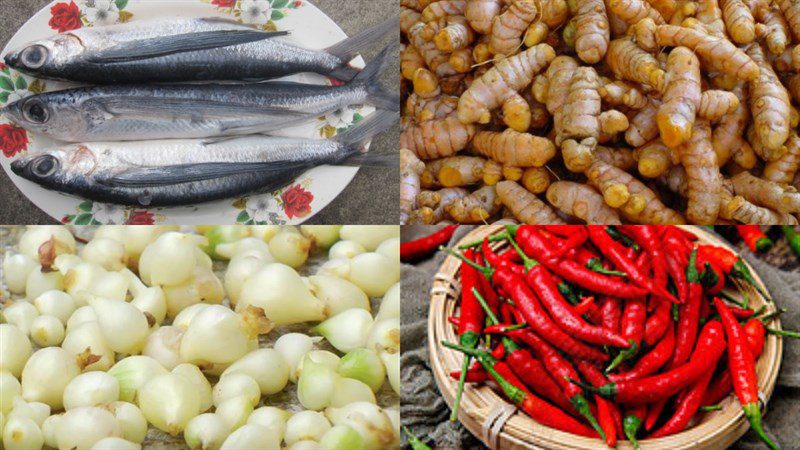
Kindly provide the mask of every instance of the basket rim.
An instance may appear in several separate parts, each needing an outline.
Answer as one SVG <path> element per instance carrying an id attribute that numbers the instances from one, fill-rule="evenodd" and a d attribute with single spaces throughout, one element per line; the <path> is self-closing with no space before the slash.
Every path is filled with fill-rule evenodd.
<path id="1" fill-rule="evenodd" d="M 452 370 L 458 370 L 458 364 L 448 366 L 447 361 L 456 353 L 440 345 L 440 339 L 456 337 L 453 328 L 446 320 L 456 309 L 455 297 L 460 293 L 459 273 L 460 261 L 448 255 L 435 274 L 430 296 L 428 324 L 428 348 L 435 380 L 445 402 L 451 407 L 456 382 L 446 375 Z M 733 395 L 729 395 L 721 402 L 722 410 L 707 413 L 701 422 L 679 433 L 658 439 L 645 439 L 638 441 L 643 449 L 695 449 L 702 445 L 721 444 L 716 439 L 722 439 L 726 442 L 722 448 L 726 448 L 742 436 L 749 429 L 744 414 Z M 557 448 L 593 449 L 597 447 L 599 440 L 579 436 L 542 425 L 526 415 L 516 413 L 507 420 L 498 434 L 500 443 L 507 442 L 515 448 L 525 447 L 538 449 L 550 442 Z M 511 404 L 493 388 L 485 384 L 465 387 L 458 419 L 479 439 L 489 445 L 480 435 L 480 409 L 473 411 L 473 407 L 483 405 L 483 410 L 492 404 Z M 757 362 L 759 371 L 759 388 L 768 402 L 774 390 L 782 360 L 783 340 L 778 336 L 769 334 L 765 342 L 764 352 Z M 462 238 L 457 245 L 476 240 L 503 230 L 503 225 L 488 225 L 476 227 Z M 726 242 L 700 228 L 685 225 L 680 227 L 689 230 L 698 237 L 698 242 L 709 243 L 736 251 Z M 765 304 L 768 311 L 776 311 L 774 302 L 768 302 L 750 287 L 748 294 L 758 305 Z M 766 287 L 758 274 L 748 262 L 743 261 L 750 270 L 757 285 L 767 291 Z M 617 449 L 633 449 L 627 441 L 620 440 Z M 770 323 L 774 329 L 781 329 L 780 318 Z M 566 442 L 572 443 L 569 447 L 564 447 Z"/>

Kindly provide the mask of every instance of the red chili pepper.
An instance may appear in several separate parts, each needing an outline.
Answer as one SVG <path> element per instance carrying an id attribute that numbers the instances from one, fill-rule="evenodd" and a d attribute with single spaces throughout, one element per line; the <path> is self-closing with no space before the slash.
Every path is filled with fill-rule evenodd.
<path id="1" fill-rule="evenodd" d="M 666 257 L 663 251 L 663 245 L 660 234 L 657 227 L 653 226 L 629 226 L 624 229 L 631 234 L 639 245 L 649 254 L 652 263 L 653 275 L 653 282 L 655 286 L 666 291 L 667 287 L 667 272 Z"/>
<path id="2" fill-rule="evenodd" d="M 460 322 L 460 320 L 458 317 L 454 316 L 448 316 L 448 318 L 447 319 L 450 324 L 456 327 L 458 327 Z"/>
<path id="3" fill-rule="evenodd" d="M 743 308 L 736 306 L 728 306 L 731 312 L 739 321 L 750 318 L 755 312 L 754 310 L 747 308 Z"/>
<path id="4" fill-rule="evenodd" d="M 648 346 L 652 346 L 662 338 L 667 330 L 672 324 L 671 314 L 672 303 L 656 297 L 651 297 L 650 302 L 655 304 L 652 314 L 646 319 L 644 341 Z"/>
<path id="5" fill-rule="evenodd" d="M 611 447 L 615 447 L 617 441 L 616 424 L 616 416 L 620 414 L 617 405 L 610 401 L 598 396 L 594 399 L 596 399 L 598 415 L 598 422 L 605 433 L 607 446 Z M 576 364 L 576 367 L 588 382 L 597 387 L 601 386 L 607 383 L 608 381 L 599 369 L 587 361 L 578 360 Z"/>
<path id="6" fill-rule="evenodd" d="M 767 446 L 774 450 L 779 450 L 778 446 L 767 436 L 762 427 L 758 396 L 759 390 L 754 356 L 747 341 L 747 335 L 734 316 L 722 300 L 715 298 L 714 303 L 723 323 L 728 343 L 728 359 L 729 369 L 733 376 L 733 382 L 734 390 L 752 429 Z"/>
<path id="7" fill-rule="evenodd" d="M 587 314 L 589 311 L 596 308 L 595 300 L 593 296 L 587 296 L 582 298 L 581 302 L 572 309 L 576 314 L 581 315 Z"/>
<path id="8" fill-rule="evenodd" d="M 440 246 L 446 244 L 451 238 L 458 226 L 459 225 L 448 225 L 430 235 L 408 242 L 402 243 L 400 249 L 401 261 L 408 262 L 416 260 L 434 253 Z"/>
<path id="9" fill-rule="evenodd" d="M 514 385 L 493 367 L 491 357 L 487 352 L 468 349 L 443 341 L 443 345 L 469 354 L 482 363 L 485 368 L 508 398 L 536 421 L 550 427 L 582 436 L 591 437 L 596 437 L 597 433 L 560 409 Z"/>
<path id="10" fill-rule="evenodd" d="M 724 274 L 740 279 L 744 281 L 755 288 L 765 299 L 769 300 L 769 296 L 756 282 L 751 272 L 741 257 L 730 251 L 724 248 L 708 245 L 700 245 L 698 248 L 698 259 L 702 256 L 704 260 L 712 261 L 716 263 L 717 267 L 722 270 Z"/>
<path id="11" fill-rule="evenodd" d="M 592 387 L 575 380 L 572 381 L 590 391 L 619 402 L 634 405 L 651 403 L 674 395 L 695 381 L 707 371 L 714 367 L 725 349 L 724 331 L 721 324 L 717 321 L 709 321 L 702 330 L 690 362 L 667 372 L 640 379 L 630 380 L 607 384 L 599 388 Z"/>
<path id="12" fill-rule="evenodd" d="M 465 382 L 470 383 L 476 383 L 488 381 L 489 375 L 481 366 L 480 370 L 474 370 L 471 368 L 467 371 L 467 375 L 465 377 Z M 456 380 L 460 380 L 461 376 L 461 370 L 450 371 L 450 377 Z"/>
<path id="13" fill-rule="evenodd" d="M 673 414 L 668 421 L 657 430 L 650 435 L 650 438 L 656 438 L 671 435 L 683 431 L 702 404 L 702 400 L 708 386 L 713 376 L 713 370 L 710 370 L 704 374 L 685 391 L 685 394 L 679 402 Z"/>
<path id="14" fill-rule="evenodd" d="M 516 234 L 523 250 L 529 255 L 566 280 L 593 292 L 621 298 L 634 298 L 646 296 L 647 291 L 637 286 L 625 283 L 619 279 L 599 274 L 590 270 L 573 260 L 558 258 L 542 235 L 534 226 L 520 226 L 517 230 Z"/>
<path id="15" fill-rule="evenodd" d="M 620 330 L 620 326 L 622 314 L 621 305 L 618 299 L 606 296 L 603 300 L 603 304 L 601 306 L 601 319 L 602 326 L 610 330 L 617 332 Z"/>
<path id="16" fill-rule="evenodd" d="M 772 240 L 766 236 L 758 225 L 736 225 L 736 228 L 739 234 L 744 241 L 753 252 L 765 252 L 772 248 L 773 244 Z"/>
<path id="17" fill-rule="evenodd" d="M 663 337 L 653 349 L 639 359 L 631 369 L 625 372 L 609 375 L 609 379 L 614 382 L 637 379 L 646 377 L 655 373 L 668 362 L 673 353 L 674 347 L 674 327 L 670 325 L 667 329 Z"/>
<path id="18" fill-rule="evenodd" d="M 631 344 L 628 348 L 621 351 L 607 368 L 606 373 L 610 372 L 615 369 L 618 365 L 636 355 L 641 347 L 642 340 L 644 336 L 647 310 L 644 297 L 635 299 L 626 299 L 625 306 L 622 314 L 621 323 L 621 334 Z"/>
<path id="19" fill-rule="evenodd" d="M 667 368 L 675 368 L 687 361 L 689 358 L 695 345 L 698 331 L 700 309 L 703 298 L 703 287 L 700 283 L 700 276 L 696 267 L 696 249 L 693 249 L 686 270 L 686 275 L 689 286 L 689 295 L 686 303 L 679 306 L 679 318 L 676 333 L 675 349 L 673 357 Z"/>
<path id="20" fill-rule="evenodd" d="M 733 387 L 733 382 L 731 373 L 726 366 L 714 380 L 711 384 L 702 401 L 702 405 L 711 405 L 716 404 L 723 400 L 731 391 Z M 766 331 L 765 327 L 761 321 L 757 319 L 751 319 L 745 324 L 744 329 L 746 334 L 749 347 L 752 352 L 755 360 L 762 354 L 764 344 Z"/>

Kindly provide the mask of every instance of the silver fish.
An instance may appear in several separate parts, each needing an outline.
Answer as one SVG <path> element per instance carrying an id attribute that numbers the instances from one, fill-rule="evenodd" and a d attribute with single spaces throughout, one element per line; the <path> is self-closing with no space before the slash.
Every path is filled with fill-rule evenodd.
<path id="1" fill-rule="evenodd" d="M 118 141 L 170 138 L 193 138 L 257 133 L 263 133 L 304 122 L 353 104 L 371 104 L 386 110 L 399 110 L 399 96 L 385 91 L 378 82 L 379 70 L 386 65 L 386 57 L 391 47 L 387 48 L 350 82 L 340 86 L 328 86 L 283 82 L 269 82 L 246 84 L 194 84 L 93 86 L 45 93 L 24 98 L 1 109 L 0 113 L 27 130 L 69 142 Z"/>
<path id="2" fill-rule="evenodd" d="M 307 169 L 324 164 L 364 164 L 383 161 L 384 165 L 397 166 L 396 155 L 364 154 L 365 142 L 397 122 L 399 113 L 378 111 L 358 125 L 329 140 L 302 139 L 253 135 L 206 141 L 200 139 L 127 142 L 102 142 L 73 144 L 25 156 L 12 162 L 11 167 L 14 173 L 46 188 L 100 202 L 154 207 L 193 204 L 243 195 L 254 191 L 269 192 L 287 185 Z"/>
<path id="3" fill-rule="evenodd" d="M 101 84 L 212 80 L 262 80 L 303 72 L 314 72 L 348 81 L 358 72 L 347 64 L 360 52 L 373 44 L 383 36 L 397 28 L 400 19 L 394 18 L 323 50 L 307 49 L 290 44 L 280 38 L 290 32 L 263 32 L 230 20 L 218 18 L 173 18 L 129 22 L 124 24 L 80 29 L 66 32 L 34 42 L 5 56 L 6 64 L 18 70 L 37 77 Z"/>

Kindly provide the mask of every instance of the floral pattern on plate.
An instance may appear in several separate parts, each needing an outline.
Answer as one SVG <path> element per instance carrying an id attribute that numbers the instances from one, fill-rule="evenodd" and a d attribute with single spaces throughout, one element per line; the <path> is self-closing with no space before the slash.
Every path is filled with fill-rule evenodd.
<path id="1" fill-rule="evenodd" d="M 251 25 L 262 29 L 266 31 L 275 31 L 277 28 L 275 22 L 284 18 L 290 9 L 300 8 L 303 4 L 302 0 L 211 0 L 211 4 L 232 14 L 243 23 Z"/>
<path id="2" fill-rule="evenodd" d="M 237 223 L 249 225 L 278 224 L 284 224 L 288 221 L 282 217 L 290 219 L 307 217 L 312 211 L 313 193 L 309 191 L 314 180 L 310 178 L 305 178 L 292 185 L 271 193 L 252 196 L 241 198 L 233 202 L 233 206 L 241 211 L 237 217 Z"/>
<path id="3" fill-rule="evenodd" d="M 40 93 L 44 91 L 46 86 L 44 81 L 36 79 L 31 80 L 25 76 L 11 69 L 4 64 L 0 62 L 0 107 L 17 101 L 36 93 Z M 26 130 L 9 123 L 0 123 L 0 150 L 5 158 L 13 158 L 18 154 L 26 152 L 30 143 L 31 139 Z"/>
<path id="4" fill-rule="evenodd" d="M 155 224 L 159 215 L 145 209 L 132 207 L 125 207 L 117 205 L 97 203 L 88 200 L 82 202 L 78 205 L 74 214 L 66 214 L 60 221 L 65 224 L 84 225 L 117 224 L 138 225 L 150 225 Z"/>
<path id="5" fill-rule="evenodd" d="M 68 3 L 64 2 L 54 4 L 50 9 L 51 15 L 49 26 L 60 33 L 81 28 L 85 26 L 100 26 L 126 22 L 132 19 L 133 14 L 125 9 L 129 0 L 82 0 L 79 5 L 72 0 Z"/>

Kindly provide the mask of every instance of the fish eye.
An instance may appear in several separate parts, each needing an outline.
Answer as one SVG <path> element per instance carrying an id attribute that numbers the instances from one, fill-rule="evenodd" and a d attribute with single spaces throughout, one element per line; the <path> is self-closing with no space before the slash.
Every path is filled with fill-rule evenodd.
<path id="1" fill-rule="evenodd" d="M 47 107 L 42 102 L 37 99 L 31 99 L 24 104 L 23 109 L 23 116 L 28 120 L 35 123 L 44 123 L 48 121 L 49 117 L 49 113 Z"/>
<path id="2" fill-rule="evenodd" d="M 48 52 L 44 46 L 38 45 L 33 45 L 26 48 L 21 55 L 21 59 L 25 66 L 29 68 L 35 69 L 43 66 L 46 60 Z"/>
<path id="3" fill-rule="evenodd" d="M 42 155 L 34 160 L 32 163 L 32 172 L 35 176 L 43 178 L 47 177 L 51 175 L 58 169 L 59 163 L 55 157 L 51 155 Z"/>

